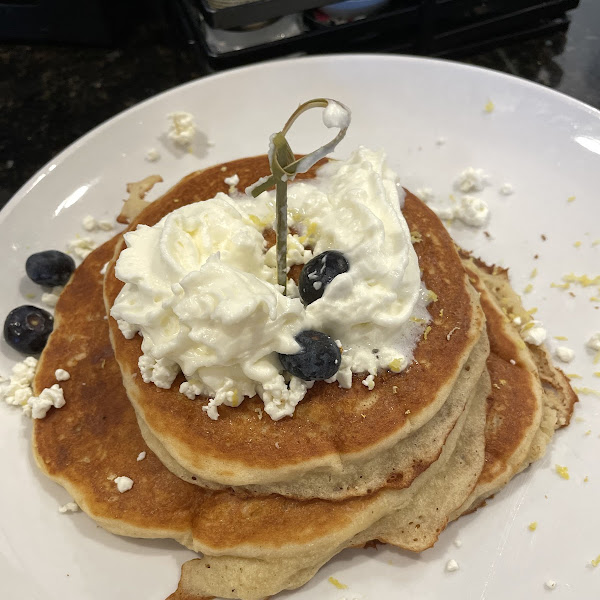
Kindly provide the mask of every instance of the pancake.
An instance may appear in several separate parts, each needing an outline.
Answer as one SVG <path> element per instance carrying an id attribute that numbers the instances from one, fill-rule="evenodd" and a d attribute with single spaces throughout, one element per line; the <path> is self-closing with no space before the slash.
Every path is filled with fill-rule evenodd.
<path id="1" fill-rule="evenodd" d="M 247 492 L 260 494 L 277 493 L 294 497 L 343 498 L 366 493 L 402 479 L 408 486 L 414 475 L 412 465 L 421 449 L 402 463 L 397 463 L 399 452 L 393 448 L 428 423 L 445 404 L 453 390 L 464 399 L 469 396 L 485 365 L 486 343 L 476 346 L 484 332 L 484 319 L 477 297 L 465 275 L 451 239 L 437 217 L 411 194 L 407 193 L 403 212 L 412 230 L 427 232 L 415 246 L 426 286 L 437 294 L 438 300 L 430 305 L 431 331 L 418 345 L 413 363 L 402 373 L 384 373 L 378 376 L 376 388 L 371 392 L 361 384 L 362 376 L 355 376 L 351 390 L 342 390 L 337 385 L 317 382 L 298 406 L 293 417 L 276 422 L 267 417 L 260 420 L 257 411 L 263 404 L 259 398 L 247 398 L 238 408 L 220 407 L 220 419 L 212 421 L 202 409 L 204 399 L 190 400 L 178 391 L 183 375 L 167 390 L 143 382 L 139 375 L 140 338 L 125 340 L 113 318 L 109 319 L 112 343 L 127 393 L 146 432 L 150 446 L 154 445 L 164 461 L 178 476 L 203 487 L 221 488 L 231 486 Z M 189 175 L 162 197 L 147 207 L 131 225 L 154 224 L 175 208 L 213 196 L 219 191 L 228 191 L 222 179 L 228 174 L 238 173 L 241 189 L 268 172 L 266 157 L 253 157 L 219 166 Z M 108 268 L 105 283 L 105 302 L 109 308 L 123 285 L 114 277 L 114 264 L 122 248 L 121 244 Z M 430 455 L 440 451 L 445 435 L 431 437 L 428 450 Z M 452 422 L 445 422 L 445 431 L 451 430 Z M 160 451 L 153 440 L 160 442 Z"/>
<path id="2" fill-rule="evenodd" d="M 447 523 L 449 512 L 463 501 L 465 494 L 474 486 L 483 464 L 483 456 L 486 391 L 489 387 L 489 381 L 485 375 L 482 377 L 480 393 L 476 394 L 464 419 L 464 425 L 459 436 L 453 433 L 455 447 L 448 459 L 436 464 L 434 476 L 416 484 L 417 489 L 410 502 L 356 535 L 342 546 L 332 548 L 329 552 L 319 553 L 310 548 L 294 559 L 264 558 L 241 556 L 222 555 L 192 560 L 184 564 L 178 589 L 167 600 L 200 600 L 211 594 L 225 598 L 242 598 L 246 600 L 259 600 L 284 589 L 294 589 L 304 584 L 312 578 L 321 566 L 346 547 L 362 546 L 374 539 L 387 539 L 396 546 L 409 550 L 425 549 L 432 546 Z"/>
<path id="3" fill-rule="evenodd" d="M 137 425 L 134 411 L 127 398 L 109 340 L 102 295 L 101 268 L 114 249 L 115 239 L 92 253 L 77 270 L 58 301 L 55 316 L 55 327 L 40 361 L 34 384 L 36 393 L 54 383 L 54 370 L 67 367 L 72 377 L 62 384 L 67 404 L 59 410 L 51 409 L 45 419 L 34 421 L 33 449 L 36 460 L 43 472 L 66 488 L 83 510 L 110 532 L 137 537 L 170 537 L 203 554 L 203 566 L 214 557 L 216 561 L 209 574 L 234 585 L 226 595 L 213 579 L 205 580 L 203 594 L 245 598 L 257 598 L 304 583 L 326 560 L 344 548 L 371 540 L 377 524 L 377 535 L 387 533 L 381 520 L 409 505 L 420 494 L 432 488 L 454 459 L 462 462 L 467 454 L 473 458 L 460 468 L 473 485 L 483 465 L 484 400 L 490 388 L 485 372 L 443 447 L 441 454 L 431 467 L 422 471 L 409 488 L 390 489 L 340 502 L 321 500 L 299 501 L 275 495 L 264 497 L 242 497 L 228 491 L 211 491 L 186 483 L 168 471 L 145 444 Z M 459 485 L 456 475 L 444 479 L 458 488 L 442 496 L 453 497 L 457 505 L 471 492 L 471 485 Z M 113 478 L 123 475 L 133 478 L 133 489 L 122 494 L 117 491 Z M 231 564 L 246 563 L 244 572 L 232 579 Z M 278 571 L 278 577 L 264 578 L 268 567 Z M 135 460 L 141 450 L 148 452 L 144 461 Z"/>
<path id="4" fill-rule="evenodd" d="M 102 296 L 101 268 L 114 251 L 117 237 L 92 253 L 80 266 L 60 298 L 56 310 L 55 329 L 42 356 L 35 381 L 36 392 L 53 384 L 55 368 L 68 368 L 72 379 L 61 383 L 68 403 L 59 410 L 51 409 L 46 418 L 34 422 L 34 453 L 40 469 L 67 489 L 86 513 L 111 532 L 138 537 L 171 537 L 205 555 L 184 565 L 180 585 L 172 600 L 197 599 L 216 594 L 232 598 L 256 599 L 304 584 L 329 559 L 342 549 L 380 539 L 417 552 L 433 544 L 448 520 L 470 497 L 484 468 L 486 399 L 493 401 L 498 389 L 490 386 L 485 372 L 443 447 L 438 460 L 420 473 L 409 488 L 383 490 L 366 496 L 335 502 L 320 500 L 300 501 L 274 495 L 267 497 L 245 497 L 226 491 L 212 491 L 184 482 L 169 471 L 144 443 L 133 408 L 125 393 L 109 339 Z M 134 479 L 134 487 L 123 495 L 117 492 L 113 477 L 124 474 Z M 490 339 L 502 338 L 504 329 L 497 329 L 499 320 L 489 319 Z M 147 451 L 147 457 L 139 462 L 135 459 L 140 451 Z"/>
<path id="5" fill-rule="evenodd" d="M 477 505 L 503 487 L 521 468 L 528 456 L 535 437 L 540 430 L 544 406 L 542 388 L 536 365 L 514 325 L 507 319 L 499 305 L 479 275 L 480 269 L 466 257 L 463 262 L 472 284 L 479 293 L 483 309 L 486 316 L 490 346 L 490 354 L 487 360 L 487 367 L 494 391 L 487 399 L 487 406 L 485 454 L 485 466 L 471 495 L 456 512 L 457 516 Z"/>
<path id="6" fill-rule="evenodd" d="M 535 362 L 545 395 L 545 406 L 555 413 L 556 428 L 564 427 L 569 424 L 573 412 L 574 404 L 579 400 L 570 385 L 569 380 L 562 370 L 554 366 L 545 346 L 537 346 L 530 344 L 525 344 Z M 470 260 L 478 269 L 477 273 L 508 319 L 519 317 L 524 325 L 532 320 L 532 316 L 522 305 L 519 295 L 511 288 L 507 269 L 496 266 L 489 266 L 479 259 L 472 257 L 467 253 L 463 253 L 463 256 Z"/>
<path id="7" fill-rule="evenodd" d="M 507 270 L 489 265 L 461 250 L 464 265 L 472 284 L 480 294 L 482 307 L 486 315 L 490 349 L 487 365 L 494 389 L 487 402 L 485 465 L 475 488 L 470 496 L 452 518 L 479 507 L 484 500 L 498 491 L 515 475 L 543 456 L 556 430 L 569 423 L 577 397 L 572 390 L 564 373 L 553 365 L 545 348 L 524 343 L 512 319 L 518 315 L 524 323 L 532 319 L 522 305 L 520 298 L 510 287 Z"/>

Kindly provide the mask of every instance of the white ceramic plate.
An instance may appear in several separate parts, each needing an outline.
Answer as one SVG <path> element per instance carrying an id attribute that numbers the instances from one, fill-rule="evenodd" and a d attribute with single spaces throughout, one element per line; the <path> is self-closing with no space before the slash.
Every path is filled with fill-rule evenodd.
<path id="1" fill-rule="evenodd" d="M 385 148 L 404 185 L 414 190 L 426 185 L 445 201 L 458 174 L 469 165 L 486 170 L 491 184 L 480 194 L 492 208 L 487 237 L 482 231 L 457 226 L 452 232 L 460 243 L 488 261 L 509 266 L 516 291 L 533 284 L 524 301 L 545 324 L 551 336 L 566 336 L 577 357 L 565 370 L 583 376 L 573 384 L 600 389 L 592 354 L 584 343 L 600 326 L 599 287 L 572 286 L 573 295 L 549 285 L 568 273 L 600 276 L 600 202 L 600 112 L 562 95 L 507 75 L 448 62 L 393 56 L 340 56 L 296 59 L 263 64 L 202 79 L 164 93 L 121 114 L 77 141 L 34 176 L 0 214 L 0 246 L 3 257 L 1 315 L 23 302 L 39 303 L 40 291 L 24 277 L 24 263 L 29 253 L 50 248 L 64 249 L 67 241 L 84 233 L 80 223 L 86 214 L 112 219 L 119 210 L 126 183 L 159 172 L 166 182 L 151 192 L 156 197 L 190 171 L 227 160 L 266 152 L 269 134 L 279 129 L 299 102 L 319 95 L 339 99 L 353 110 L 353 122 L 336 155 L 345 155 L 358 144 Z M 418 556 L 380 546 L 379 550 L 348 550 L 324 567 L 308 586 L 280 598 L 369 599 L 541 598 L 550 592 L 543 586 L 548 579 L 556 581 L 553 597 L 598 598 L 600 570 L 589 563 L 600 554 L 600 460 L 600 398 L 583 394 L 570 427 L 558 434 L 544 459 L 517 477 L 487 507 L 450 525 L 434 548 Z M 83 513 L 63 515 L 56 510 L 69 499 L 63 489 L 38 474 L 28 446 L 31 426 L 16 408 L 0 406 L 0 461 L 3 485 L 0 499 L 0 596 L 33 600 L 127 599 L 162 600 L 177 586 L 180 564 L 194 555 L 173 542 L 124 539 L 105 532 Z M 194 113 L 199 130 L 192 155 L 175 151 L 166 139 L 166 113 L 183 109 Z M 291 143 L 296 152 L 307 152 L 331 134 L 307 114 Z M 6 376 L 18 356 L 1 341 L 0 372 Z M 157 147 L 163 158 L 154 164 L 143 159 L 150 147 Z M 571 477 L 567 482 L 555 473 L 555 464 L 568 466 Z M 503 197 L 497 190 L 507 181 L 514 186 L 515 194 Z M 453 557 L 461 567 L 456 573 L 445 572 L 446 562 Z M 349 587 L 341 591 L 327 581 L 332 575 Z M 489 114 L 483 109 L 490 99 L 496 108 Z M 539 523 L 535 533 L 527 529 L 532 520 Z"/>

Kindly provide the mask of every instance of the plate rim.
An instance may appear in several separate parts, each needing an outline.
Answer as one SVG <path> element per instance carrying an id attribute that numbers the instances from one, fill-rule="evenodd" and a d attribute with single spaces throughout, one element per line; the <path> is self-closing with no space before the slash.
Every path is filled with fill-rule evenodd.
<path id="1" fill-rule="evenodd" d="M 115 114 L 97 125 L 76 139 L 51 158 L 28 179 L 24 182 L 0 210 L 0 226 L 2 226 L 10 214 L 35 186 L 38 182 L 40 175 L 49 171 L 49 167 L 56 163 L 56 167 L 96 135 L 121 120 L 168 95 L 182 89 L 221 79 L 234 77 L 240 72 L 244 72 L 276 68 L 285 63 L 338 62 L 357 61 L 366 62 L 375 60 L 379 62 L 417 63 L 469 72 L 474 72 L 509 81 L 513 85 L 521 86 L 539 93 L 546 94 L 570 105 L 577 110 L 584 110 L 590 117 L 600 119 L 600 110 L 565 93 L 521 77 L 486 67 L 479 66 L 448 59 L 416 56 L 403 54 L 388 55 L 373 53 L 340 53 L 338 54 L 321 54 L 298 57 L 288 57 L 260 62 L 202 76 L 169 88 L 151 96 Z"/>

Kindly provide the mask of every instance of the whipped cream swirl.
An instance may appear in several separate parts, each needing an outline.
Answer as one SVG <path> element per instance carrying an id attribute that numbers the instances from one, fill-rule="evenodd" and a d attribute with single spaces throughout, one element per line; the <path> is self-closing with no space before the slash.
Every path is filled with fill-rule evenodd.
<path id="1" fill-rule="evenodd" d="M 152 227 L 142 225 L 125 235 L 126 246 L 116 263 L 116 276 L 125 283 L 111 311 L 125 337 L 143 336 L 139 365 L 144 381 L 169 389 L 180 370 L 186 377 L 179 390 L 191 399 L 202 394 L 210 399 L 204 408 L 212 419 L 218 418 L 218 405 L 238 406 L 246 396 L 260 395 L 267 413 L 275 420 L 290 415 L 312 384 L 284 374 L 276 353 L 293 354 L 300 349 L 293 336 L 305 329 L 317 329 L 338 340 L 343 348 L 341 367 L 331 381 L 350 388 L 353 372 L 376 374 L 382 367 L 400 371 L 411 363 L 412 352 L 428 318 L 426 292 L 420 281 L 419 267 L 408 227 L 401 212 L 402 192 L 394 172 L 387 167 L 384 154 L 360 147 L 347 161 L 331 162 L 320 169 L 316 179 L 293 182 L 288 189 L 288 266 L 303 264 L 324 250 L 335 249 L 345 254 L 350 265 L 349 271 L 334 278 L 320 299 L 304 308 L 290 279 L 286 297 L 276 282 L 275 247 L 268 249 L 262 232 L 275 226 L 275 193 L 265 192 L 255 199 L 243 194 L 218 194 L 214 198 L 177 209 Z"/>

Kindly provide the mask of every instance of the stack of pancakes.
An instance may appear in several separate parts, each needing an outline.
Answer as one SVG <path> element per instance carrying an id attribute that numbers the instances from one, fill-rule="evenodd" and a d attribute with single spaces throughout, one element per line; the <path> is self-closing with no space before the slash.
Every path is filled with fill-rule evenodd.
<path id="1" fill-rule="evenodd" d="M 439 219 L 409 191 L 402 211 L 412 231 L 424 283 L 436 299 L 429 304 L 431 320 L 415 351 L 413 363 L 402 373 L 380 372 L 371 391 L 360 383 L 364 376 L 356 375 L 350 390 L 319 381 L 297 407 L 293 417 L 274 422 L 262 411 L 260 398 L 246 399 L 238 408 L 221 407 L 219 420 L 213 422 L 202 409 L 205 399 L 190 400 L 178 392 L 180 379 L 167 390 L 143 382 L 138 370 L 141 338 L 125 339 L 108 313 L 123 284 L 114 277 L 114 265 L 124 244 L 120 234 L 92 253 L 77 270 L 56 306 L 55 329 L 42 356 L 35 381 L 36 393 L 53 384 L 56 368 L 68 369 L 72 378 L 62 384 L 67 404 L 35 422 L 33 445 L 37 463 L 47 475 L 65 487 L 86 513 L 111 532 L 134 537 L 174 539 L 204 556 L 184 564 L 180 584 L 172 600 L 212 597 L 258 599 L 305 584 L 327 560 L 343 549 L 377 540 L 416 552 L 430 548 L 449 521 L 476 508 L 533 461 L 541 457 L 556 428 L 568 424 L 576 398 L 565 376 L 551 365 L 544 348 L 525 345 L 511 318 L 531 319 L 510 287 L 506 270 L 491 268 L 457 249 Z M 142 224 L 153 225 L 172 210 L 228 190 L 222 179 L 237 173 L 243 188 L 269 172 L 266 156 L 236 161 L 191 174 L 141 212 L 129 228 Z M 113 479 L 125 475 L 134 481 L 132 490 L 120 494 Z M 141 451 L 148 453 L 143 461 L 136 460 Z"/>

